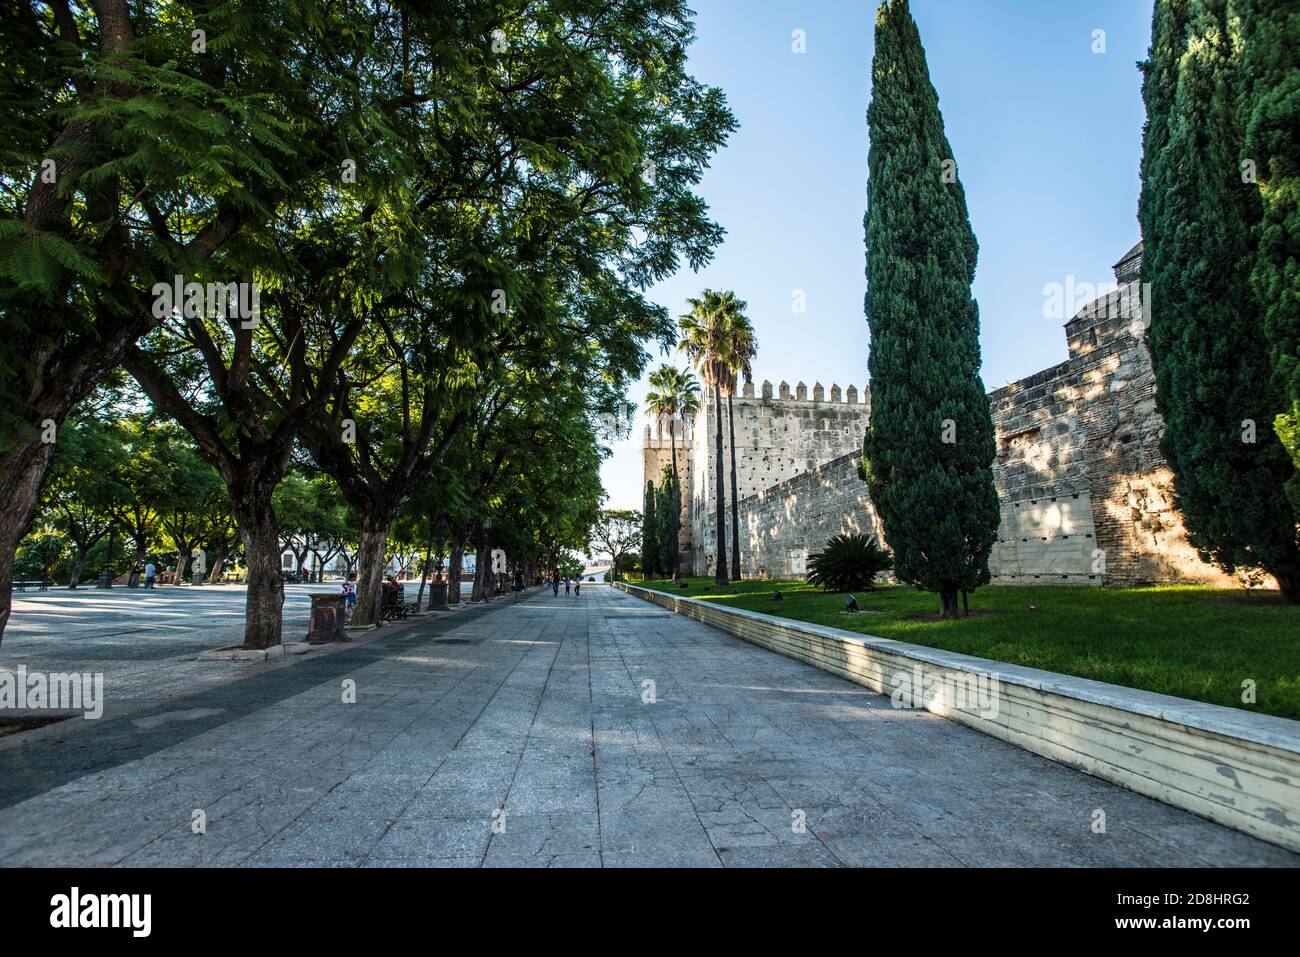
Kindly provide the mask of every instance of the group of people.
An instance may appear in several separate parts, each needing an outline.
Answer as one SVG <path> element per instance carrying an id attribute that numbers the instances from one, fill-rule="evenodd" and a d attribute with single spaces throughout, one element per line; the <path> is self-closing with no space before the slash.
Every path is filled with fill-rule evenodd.
<path id="1" fill-rule="evenodd" d="M 567 596 L 570 592 L 571 581 L 575 598 L 580 595 L 581 578 L 579 577 L 571 580 L 567 575 L 562 580 L 558 571 L 554 571 L 552 577 L 552 581 L 553 595 L 558 596 L 560 586 L 562 581 Z"/>
<path id="2" fill-rule="evenodd" d="M 351 622 L 357 601 L 357 589 L 358 577 L 356 572 L 350 572 L 343 583 L 342 590 L 345 600 L 345 622 Z M 395 573 L 391 572 L 381 583 L 381 593 L 386 599 L 390 607 L 399 603 L 401 599 L 401 591 L 402 587 Z M 382 618 L 376 620 L 376 625 L 383 626 Z"/>

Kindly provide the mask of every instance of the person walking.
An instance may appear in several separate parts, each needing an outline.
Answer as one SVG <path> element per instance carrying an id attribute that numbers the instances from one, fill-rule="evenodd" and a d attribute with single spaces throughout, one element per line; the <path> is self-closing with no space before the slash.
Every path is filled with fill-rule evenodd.
<path id="1" fill-rule="evenodd" d="M 564 584 L 566 596 L 570 594 L 570 578 L 566 575 L 564 579 Z"/>
<path id="2" fill-rule="evenodd" d="M 574 597 L 576 598 L 579 596 L 581 583 L 582 581 L 580 576 L 575 579 L 574 592 Z"/>
<path id="3" fill-rule="evenodd" d="M 557 598 L 560 582 L 560 577 L 558 571 L 554 571 L 552 578 L 553 595 Z"/>
<path id="4" fill-rule="evenodd" d="M 156 574 L 156 565 L 151 561 L 145 565 L 145 586 L 148 590 L 154 588 L 154 582 Z"/>
<path id="5" fill-rule="evenodd" d="M 357 576 L 356 572 L 349 572 L 343 584 L 342 589 L 345 599 L 345 623 L 351 622 L 357 600 Z"/>
<path id="6" fill-rule="evenodd" d="M 522 568 L 517 566 L 512 587 L 515 595 L 515 600 L 517 601 L 525 589 L 525 583 Z"/>

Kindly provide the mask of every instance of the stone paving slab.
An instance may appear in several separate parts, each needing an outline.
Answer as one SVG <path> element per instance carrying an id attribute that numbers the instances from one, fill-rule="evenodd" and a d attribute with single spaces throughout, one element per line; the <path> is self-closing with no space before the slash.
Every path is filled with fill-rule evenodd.
<path id="1" fill-rule="evenodd" d="M 7 865 L 492 867 L 1175 866 L 1295 866 L 1297 856 L 923 712 L 895 710 L 886 697 L 599 585 L 576 597 L 542 593 L 423 621 L 370 642 L 284 666 L 245 666 L 238 681 L 167 683 L 176 691 L 147 709 L 96 722 L 67 722 L 12 739 L 0 750 L 0 861 Z M 1106 813 L 1106 833 L 1092 832 L 1096 810 Z M 345 683 L 355 682 L 356 703 L 344 703 Z M 58 660 L 76 663 L 75 652 L 64 647 Z"/>

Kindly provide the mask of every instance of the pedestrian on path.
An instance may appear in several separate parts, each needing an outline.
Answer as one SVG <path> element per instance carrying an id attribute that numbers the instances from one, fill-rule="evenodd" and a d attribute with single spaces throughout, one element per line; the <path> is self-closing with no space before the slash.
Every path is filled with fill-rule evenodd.
<path id="1" fill-rule="evenodd" d="M 560 577 L 558 571 L 554 571 L 552 578 L 553 595 L 557 597 L 560 583 Z"/>
<path id="2" fill-rule="evenodd" d="M 522 568 L 517 567 L 512 588 L 515 594 L 515 600 L 517 601 L 525 589 L 525 583 Z"/>
<path id="3" fill-rule="evenodd" d="M 154 581 L 156 574 L 156 565 L 151 561 L 145 565 L 145 587 L 149 589 L 154 588 Z"/>
<path id="4" fill-rule="evenodd" d="M 575 581 L 574 590 L 574 594 L 575 598 L 578 597 L 580 593 L 581 577 L 578 577 Z"/>
<path id="5" fill-rule="evenodd" d="M 356 572 L 349 572 L 343 584 L 342 589 L 345 599 L 345 624 L 351 621 L 357 601 L 357 576 Z"/>
<path id="6" fill-rule="evenodd" d="M 564 584 L 566 596 L 570 593 L 570 580 L 569 576 L 565 576 L 564 580 Z"/>

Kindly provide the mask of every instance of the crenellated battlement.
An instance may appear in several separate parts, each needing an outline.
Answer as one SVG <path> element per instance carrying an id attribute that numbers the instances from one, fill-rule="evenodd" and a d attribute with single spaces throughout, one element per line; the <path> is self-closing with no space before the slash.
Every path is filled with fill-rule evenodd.
<path id="1" fill-rule="evenodd" d="M 753 382 L 746 382 L 738 399 L 758 399 L 765 401 L 846 405 L 855 406 L 859 405 L 859 391 L 855 385 L 849 385 L 843 392 L 837 383 L 832 383 L 828 396 L 823 385 L 819 382 L 815 382 L 810 395 L 807 385 L 801 381 L 794 387 L 793 394 L 789 382 L 783 381 L 776 387 L 769 381 L 765 380 L 761 385 L 760 390 L 757 396 Z M 867 402 L 868 391 L 864 388 L 861 394 L 863 402 Z"/>

